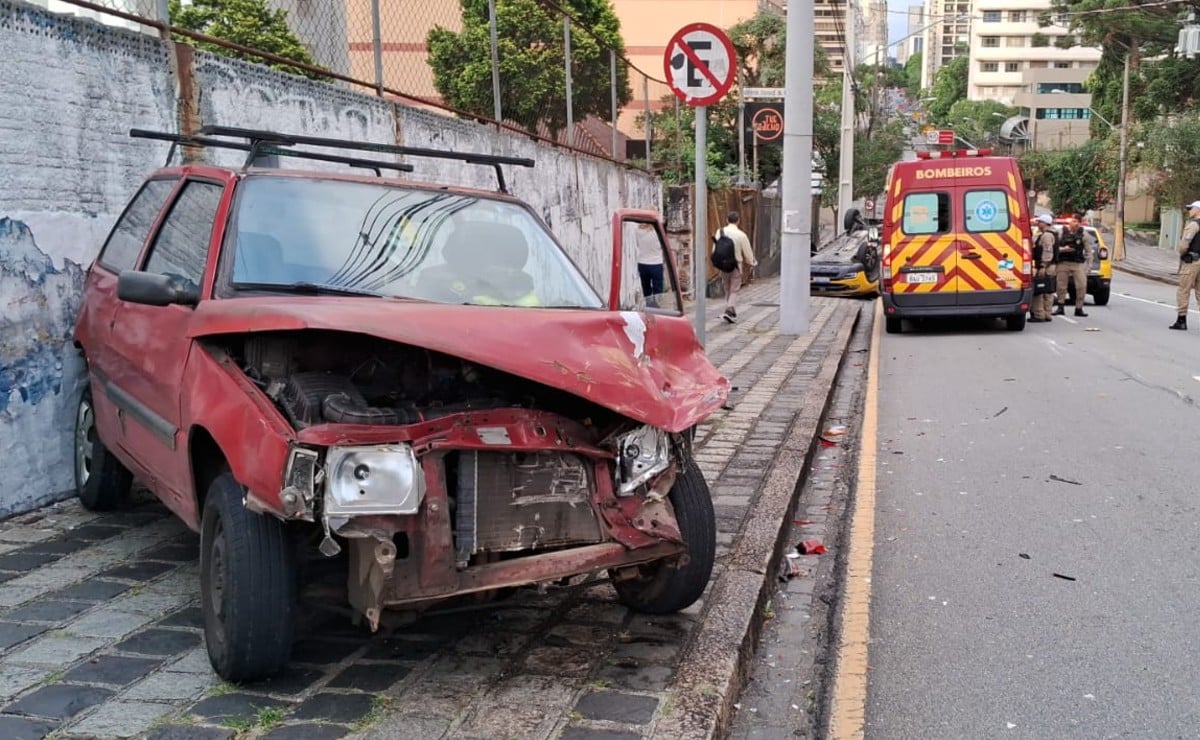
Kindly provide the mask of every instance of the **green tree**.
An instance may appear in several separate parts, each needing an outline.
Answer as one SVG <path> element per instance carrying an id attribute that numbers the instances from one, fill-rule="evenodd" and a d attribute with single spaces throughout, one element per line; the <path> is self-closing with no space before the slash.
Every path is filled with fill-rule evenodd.
<path id="1" fill-rule="evenodd" d="M 1115 193 L 1118 173 L 1115 154 L 1105 141 L 1093 139 L 1076 148 L 1056 151 L 1031 151 L 1022 156 L 1019 163 L 1024 178 L 1033 183 L 1033 189 L 1049 194 L 1051 209 L 1058 213 L 1082 213 L 1088 210 L 1101 208 L 1111 201 Z"/>
<path id="2" fill-rule="evenodd" d="M 935 98 L 927 106 L 932 121 L 940 125 L 949 123 L 950 110 L 954 103 L 966 98 L 968 83 L 968 56 L 957 57 L 939 69 L 935 76 L 931 97 Z"/>
<path id="3" fill-rule="evenodd" d="M 169 0 L 169 14 L 172 25 L 313 66 L 314 61 L 309 51 L 287 25 L 287 11 L 280 9 L 271 10 L 265 0 L 196 0 L 184 7 L 179 0 Z M 199 42 L 177 35 L 176 40 L 216 54 L 262 63 L 262 58 L 208 42 Z M 271 68 L 318 79 L 321 75 L 284 64 L 270 63 Z"/>
<path id="4" fill-rule="evenodd" d="M 1193 111 L 1170 118 L 1161 118 L 1143 124 L 1137 132 L 1137 140 L 1145 142 L 1145 147 L 1137 150 L 1138 157 L 1136 163 L 1153 173 L 1150 183 L 1150 191 L 1160 203 L 1175 206 L 1195 200 L 1200 192 L 1200 149 L 1195 145 L 1200 138 L 1200 112 Z"/>
<path id="5" fill-rule="evenodd" d="M 909 57 L 904 66 L 905 84 L 904 85 L 910 96 L 915 96 L 919 94 L 921 90 L 921 76 L 923 65 L 923 52 L 916 52 Z"/>
<path id="6" fill-rule="evenodd" d="M 1017 114 L 1017 109 L 992 100 L 974 101 L 964 99 L 956 101 L 950 108 L 947 117 L 949 122 L 960 137 L 979 147 L 994 146 L 999 140 L 1000 129 L 1005 119 Z"/>
<path id="7" fill-rule="evenodd" d="M 500 89 L 503 115 L 535 133 L 542 123 L 554 138 L 566 127 L 566 82 L 562 17 L 537 0 L 496 0 Z M 463 26 L 460 33 L 438 26 L 427 33 L 428 60 L 434 76 L 434 85 L 448 105 L 489 119 L 494 113 L 488 4 L 487 0 L 461 0 Z M 573 17 L 571 40 L 573 114 L 576 121 L 593 114 L 604 120 L 611 119 L 610 48 L 624 57 L 624 46 L 617 18 L 609 0 L 561 0 L 561 4 Z M 618 64 L 617 95 L 619 107 L 630 101 L 627 67 Z"/>

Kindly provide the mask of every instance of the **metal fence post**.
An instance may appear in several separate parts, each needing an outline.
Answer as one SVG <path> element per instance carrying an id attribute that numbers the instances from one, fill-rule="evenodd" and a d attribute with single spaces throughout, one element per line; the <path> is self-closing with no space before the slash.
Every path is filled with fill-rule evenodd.
<path id="1" fill-rule="evenodd" d="M 646 169 L 651 169 L 651 116 L 648 85 L 649 79 L 643 74 L 643 92 L 645 113 L 644 124 L 644 129 L 646 149 Z"/>
<path id="2" fill-rule="evenodd" d="M 566 92 L 566 119 L 567 141 L 568 147 L 573 145 L 573 108 L 572 73 L 570 34 L 570 16 L 564 15 L 563 21 Z"/>
<path id="3" fill-rule="evenodd" d="M 377 95 L 382 96 L 383 92 L 382 32 L 381 27 L 380 0 L 371 0 L 372 30 L 372 40 L 374 63 L 375 84 Z"/>
<path id="4" fill-rule="evenodd" d="M 610 77 L 612 118 L 611 122 L 612 126 L 612 158 L 617 161 L 618 133 L 617 127 L 618 107 L 617 82 L 617 58 L 615 50 L 610 49 Z M 622 161 L 626 157 L 620 157 Z"/>
<path id="5" fill-rule="evenodd" d="M 494 103 L 494 119 L 499 124 L 502 120 L 502 112 L 500 86 L 500 72 L 498 64 L 498 36 L 496 6 L 496 0 L 489 0 L 489 14 L 492 80 Z"/>

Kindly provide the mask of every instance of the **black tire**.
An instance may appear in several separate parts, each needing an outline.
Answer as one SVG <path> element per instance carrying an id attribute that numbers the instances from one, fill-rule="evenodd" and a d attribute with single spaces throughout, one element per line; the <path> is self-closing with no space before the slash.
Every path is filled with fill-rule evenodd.
<path id="1" fill-rule="evenodd" d="M 898 334 L 902 333 L 902 319 L 897 317 L 885 317 L 885 331 L 889 334 Z"/>
<path id="2" fill-rule="evenodd" d="M 1098 306 L 1104 306 L 1108 304 L 1110 298 L 1111 286 L 1100 286 L 1093 295 L 1094 304 Z"/>
<path id="3" fill-rule="evenodd" d="M 1006 318 L 1006 327 L 1008 331 L 1023 331 L 1026 325 L 1028 316 L 1024 311 Z"/>
<path id="4" fill-rule="evenodd" d="M 85 387 L 77 408 L 74 438 L 75 480 L 76 492 L 83 506 L 92 511 L 109 511 L 118 508 L 127 496 L 132 484 L 132 474 L 113 456 L 100 439 L 95 424 L 95 410 L 90 387 Z"/>
<path id="5" fill-rule="evenodd" d="M 866 225 L 863 219 L 860 211 L 856 208 L 848 208 L 843 217 L 843 226 L 846 234 L 852 233 L 855 227 L 859 225 Z"/>
<path id="6" fill-rule="evenodd" d="M 701 472 L 694 462 L 688 459 L 683 471 L 677 478 L 668 498 L 674 510 L 681 534 L 687 546 L 687 563 L 679 567 L 676 560 L 641 565 L 639 578 L 613 582 L 621 602 L 635 611 L 652 614 L 666 614 L 685 609 L 701 597 L 710 580 L 715 559 L 716 534 L 715 519 L 710 492 Z"/>
<path id="7" fill-rule="evenodd" d="M 286 666 L 291 652 L 293 616 L 296 599 L 296 559 L 283 522 L 271 517 L 250 512 L 243 504 L 243 487 L 225 470 L 212 481 L 205 499 L 201 530 L 201 595 L 207 651 L 214 671 L 228 682 L 244 682 L 267 678 Z"/>

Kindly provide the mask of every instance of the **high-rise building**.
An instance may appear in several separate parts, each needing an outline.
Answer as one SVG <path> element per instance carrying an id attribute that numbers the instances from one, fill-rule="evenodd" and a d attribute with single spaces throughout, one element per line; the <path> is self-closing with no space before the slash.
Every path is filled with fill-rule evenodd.
<path id="1" fill-rule="evenodd" d="M 924 32 L 921 84 L 922 88 L 928 89 L 932 87 L 937 71 L 956 57 L 966 55 L 970 39 L 971 17 L 971 0 L 926 0 L 924 8 L 925 19 L 929 26 Z"/>
<path id="2" fill-rule="evenodd" d="M 1041 70 L 1094 70 L 1102 54 L 1099 48 L 1078 46 L 1066 49 L 1055 46 L 1055 40 L 1067 33 L 1067 18 L 1052 16 L 1053 24 L 1045 27 L 1039 26 L 1039 16 L 1050 10 L 1050 0 L 975 0 L 974 21 L 971 30 L 970 57 L 967 98 L 971 100 L 995 100 L 1011 105 L 1028 85 L 1025 72 Z"/>
<path id="3" fill-rule="evenodd" d="M 895 56 L 899 64 L 904 65 L 914 54 L 921 53 L 924 47 L 924 35 L 923 30 L 926 23 L 925 19 L 924 6 L 920 5 L 911 5 L 907 11 L 907 19 L 906 36 L 897 44 Z"/>
<path id="4" fill-rule="evenodd" d="M 840 0 L 814 0 L 814 31 L 815 41 L 825 52 L 831 71 L 839 74 L 844 70 L 845 55 L 845 41 L 844 26 L 846 14 L 846 3 Z"/>
<path id="5" fill-rule="evenodd" d="M 888 46 L 887 0 L 864 0 L 860 6 L 861 11 L 858 38 L 858 44 L 861 62 L 873 65 L 887 65 L 889 53 Z"/>

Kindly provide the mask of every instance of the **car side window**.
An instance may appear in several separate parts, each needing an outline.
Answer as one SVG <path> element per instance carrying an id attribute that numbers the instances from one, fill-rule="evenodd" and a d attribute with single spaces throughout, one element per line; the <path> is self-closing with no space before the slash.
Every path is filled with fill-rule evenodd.
<path id="1" fill-rule="evenodd" d="M 192 281 L 197 287 L 201 284 L 207 260 L 211 236 L 223 190 L 221 185 L 198 181 L 189 181 L 172 206 L 158 233 L 144 268 L 146 272 L 177 275 Z"/>
<path id="2" fill-rule="evenodd" d="M 146 182 L 132 200 L 114 226 L 99 255 L 99 264 L 115 272 L 133 269 L 143 246 L 157 217 L 170 193 L 177 183 L 177 179 L 154 179 Z"/>
<path id="3" fill-rule="evenodd" d="M 1006 232 L 1010 226 L 1007 194 L 1001 190 L 981 190 L 964 193 L 964 218 L 967 231 L 974 233 Z"/>
<path id="4" fill-rule="evenodd" d="M 911 193 L 906 195 L 903 203 L 902 230 L 907 235 L 925 235 L 946 233 L 952 230 L 950 203 L 950 196 L 945 193 Z"/>

